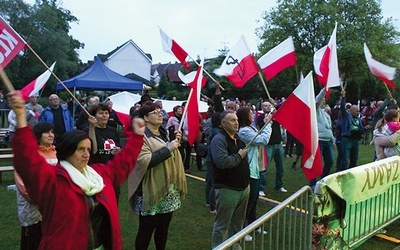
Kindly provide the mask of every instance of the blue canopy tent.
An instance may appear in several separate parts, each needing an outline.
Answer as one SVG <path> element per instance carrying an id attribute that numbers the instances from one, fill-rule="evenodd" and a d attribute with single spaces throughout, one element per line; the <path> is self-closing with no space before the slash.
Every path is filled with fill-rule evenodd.
<path id="1" fill-rule="evenodd" d="M 70 79 L 63 81 L 64 85 L 69 89 L 73 88 L 74 91 L 79 90 L 105 90 L 114 91 L 118 90 L 123 91 L 142 91 L 143 87 L 143 82 L 130 79 L 119 74 L 113 71 L 103 64 L 100 59 L 96 59 L 93 65 L 92 65 L 86 70 L 80 74 Z M 65 89 L 58 81 L 56 85 L 56 91 Z"/>

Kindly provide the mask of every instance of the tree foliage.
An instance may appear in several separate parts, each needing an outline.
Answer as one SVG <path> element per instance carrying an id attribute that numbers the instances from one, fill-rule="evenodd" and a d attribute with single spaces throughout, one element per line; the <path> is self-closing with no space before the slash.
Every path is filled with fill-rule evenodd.
<path id="1" fill-rule="evenodd" d="M 75 75 L 81 71 L 81 62 L 77 50 L 84 47 L 84 44 L 69 35 L 70 23 L 79 21 L 76 17 L 72 15 L 70 11 L 58 6 L 57 0 L 48 1 L 44 0 L 41 1 L 37 0 L 34 5 L 30 5 L 21 0 L 16 0 L 12 1 L 6 0 L 0 0 L 0 14 L 16 31 L 29 45 L 32 49 L 27 48 L 8 65 L 5 70 L 16 89 L 19 89 L 34 79 L 47 69 L 41 62 L 38 56 L 49 66 L 56 61 L 55 74 L 62 80 L 68 79 L 70 76 Z M 55 83 L 57 80 L 51 77 L 46 87 L 47 92 L 53 92 L 55 88 Z"/>
<path id="2" fill-rule="evenodd" d="M 264 24 L 255 31 L 261 40 L 259 47 L 260 53 L 264 54 L 291 35 L 293 37 L 297 59 L 297 67 L 286 70 L 273 79 L 268 85 L 271 95 L 286 96 L 292 91 L 298 81 L 298 76 L 302 71 L 304 75 L 313 70 L 313 54 L 328 43 L 336 22 L 338 23 L 337 36 L 337 47 L 339 70 L 346 87 L 348 101 L 355 102 L 361 98 L 373 97 L 378 98 L 384 98 L 386 93 L 385 86 L 371 74 L 366 63 L 362 45 L 366 42 L 375 59 L 393 67 L 398 65 L 400 58 L 400 51 L 395 44 L 399 39 L 400 34 L 394 26 L 392 18 L 384 20 L 379 2 L 372 0 L 335 0 L 331 1 L 321 0 L 277 0 L 278 5 L 269 11 L 265 11 L 262 17 Z M 316 83 L 316 90 L 320 89 L 320 85 Z M 334 96 L 339 94 L 333 93 Z"/>

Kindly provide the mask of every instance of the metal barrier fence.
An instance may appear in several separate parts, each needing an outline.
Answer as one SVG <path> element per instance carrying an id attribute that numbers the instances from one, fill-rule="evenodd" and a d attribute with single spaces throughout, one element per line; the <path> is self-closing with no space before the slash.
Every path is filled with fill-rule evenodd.
<path id="1" fill-rule="evenodd" d="M 340 231 L 343 239 L 347 244 L 349 248 L 353 248 L 362 243 L 369 238 L 391 223 L 400 218 L 400 184 L 394 184 L 384 193 L 376 196 L 364 201 L 354 204 L 346 205 L 346 210 L 345 219 L 346 227 Z"/>
<path id="2" fill-rule="evenodd" d="M 314 246 L 315 249 L 354 249 L 384 228 L 393 222 L 400 218 L 400 156 L 394 156 L 382 160 L 373 162 L 333 174 L 329 175 L 318 182 L 314 190 L 315 198 L 315 210 L 314 226 L 316 229 L 313 236 Z"/>
<path id="3" fill-rule="evenodd" d="M 226 249 L 229 247 L 239 249 L 238 244 L 243 249 L 289 249 L 311 249 L 312 241 L 312 231 L 314 200 L 313 190 L 308 186 L 305 186 L 299 190 L 274 208 L 245 228 L 213 249 Z M 255 232 L 259 227 L 269 233 L 265 235 Z M 244 242 L 245 235 L 251 235 L 253 239 L 251 242 Z"/>

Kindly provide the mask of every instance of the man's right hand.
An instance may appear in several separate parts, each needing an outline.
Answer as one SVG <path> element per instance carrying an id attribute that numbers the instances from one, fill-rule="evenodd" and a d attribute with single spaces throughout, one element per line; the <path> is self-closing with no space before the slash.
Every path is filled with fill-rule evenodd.
<path id="1" fill-rule="evenodd" d="M 239 151 L 238 152 L 242 159 L 246 157 L 247 151 L 247 149 L 239 149 Z"/>

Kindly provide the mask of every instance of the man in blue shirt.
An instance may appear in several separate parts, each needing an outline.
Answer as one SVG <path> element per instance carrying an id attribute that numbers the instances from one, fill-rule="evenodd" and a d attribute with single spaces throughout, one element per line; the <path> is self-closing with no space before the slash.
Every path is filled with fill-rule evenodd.
<path id="1" fill-rule="evenodd" d="M 49 105 L 43 111 L 39 119 L 39 122 L 44 121 L 54 124 L 54 131 L 56 135 L 56 138 L 60 138 L 63 134 L 74 129 L 73 117 L 67 107 L 68 106 L 60 105 L 59 97 L 55 94 L 51 94 L 49 98 Z"/>

